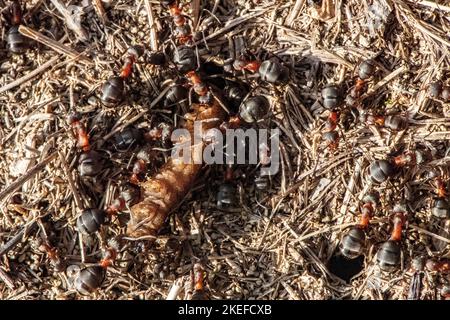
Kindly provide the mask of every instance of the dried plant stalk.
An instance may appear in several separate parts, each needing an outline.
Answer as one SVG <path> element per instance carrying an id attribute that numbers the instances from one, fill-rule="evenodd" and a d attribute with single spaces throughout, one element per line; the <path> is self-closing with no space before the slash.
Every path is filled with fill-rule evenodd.
<path id="1" fill-rule="evenodd" d="M 197 176 L 203 164 L 196 164 L 192 159 L 201 159 L 205 142 L 202 141 L 200 146 L 191 145 L 191 161 L 187 163 L 179 159 L 170 158 L 157 174 L 141 184 L 143 200 L 131 208 L 131 217 L 127 231 L 128 235 L 133 237 L 156 236 L 170 212 L 174 209 L 189 191 Z M 217 128 L 224 118 L 224 111 L 216 101 L 210 106 L 196 104 L 192 106 L 193 112 L 186 115 L 186 123 L 184 127 L 189 131 L 192 144 L 194 141 L 194 121 L 199 121 L 203 132 L 212 128 Z"/>

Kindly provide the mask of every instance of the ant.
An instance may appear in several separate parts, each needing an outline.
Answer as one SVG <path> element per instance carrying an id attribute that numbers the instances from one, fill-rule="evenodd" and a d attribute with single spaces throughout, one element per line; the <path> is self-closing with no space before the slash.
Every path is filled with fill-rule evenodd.
<path id="1" fill-rule="evenodd" d="M 192 34 L 191 29 L 188 23 L 186 18 L 183 14 L 183 8 L 178 0 L 161 0 L 161 4 L 167 8 L 168 8 L 174 24 L 176 28 L 175 27 L 174 33 L 175 37 L 180 44 L 186 44 L 192 42 Z"/>
<path id="2" fill-rule="evenodd" d="M 107 219 L 115 215 L 124 210 L 127 204 L 131 204 L 135 202 L 138 198 L 139 194 L 138 190 L 134 186 L 130 186 L 121 192 L 120 196 L 113 201 L 113 203 L 104 210 L 93 208 L 88 208 L 82 211 L 80 215 L 77 220 L 77 229 L 84 234 L 88 235 L 92 234 L 96 232 L 100 229 L 102 225 L 106 224 Z"/>
<path id="3" fill-rule="evenodd" d="M 189 280 L 186 284 L 185 291 L 185 298 L 192 300 L 210 300 L 210 294 L 208 289 L 207 289 L 205 284 L 206 280 L 205 274 L 206 274 L 205 270 L 200 263 L 196 263 L 191 271 Z"/>
<path id="4" fill-rule="evenodd" d="M 22 16 L 23 12 L 19 1 L 15 0 L 12 3 L 10 10 L 11 18 L 11 22 L 12 26 L 8 31 L 6 37 L 7 46 L 9 51 L 15 54 L 21 54 L 25 52 L 29 47 L 29 40 L 19 32 L 19 26 L 22 21 Z"/>
<path id="5" fill-rule="evenodd" d="M 46 253 L 49 259 L 52 266 L 54 267 L 55 271 L 60 272 L 64 271 L 66 267 L 66 263 L 65 262 L 60 256 L 58 252 L 57 248 L 54 247 L 46 240 L 41 239 L 39 242 L 38 249 L 41 252 Z"/>
<path id="6" fill-rule="evenodd" d="M 143 52 L 142 48 L 137 46 L 133 46 L 128 49 L 125 58 L 125 62 L 122 68 L 119 76 L 114 76 L 109 78 L 103 85 L 101 89 L 101 100 L 104 105 L 110 107 L 118 105 L 123 99 L 125 94 L 125 80 L 131 76 L 133 69 L 133 65 L 142 54 Z"/>
<path id="7" fill-rule="evenodd" d="M 282 64 L 279 60 L 275 58 L 271 58 L 262 62 L 257 59 L 254 55 L 250 53 L 246 50 L 243 50 L 246 52 L 241 52 L 240 56 L 234 60 L 232 65 L 234 70 L 239 71 L 248 71 L 252 73 L 258 73 L 261 79 L 266 82 L 276 85 L 280 85 L 285 84 L 288 82 L 290 75 L 289 69 Z"/>
<path id="8" fill-rule="evenodd" d="M 366 237 L 365 233 L 369 226 L 370 219 L 374 216 L 375 210 L 378 205 L 379 207 L 379 198 L 380 196 L 378 192 L 374 191 L 365 196 L 363 199 L 363 204 L 361 210 L 360 221 L 358 225 L 350 229 L 342 239 L 340 245 L 340 251 L 343 255 L 349 259 L 353 259 L 361 255 L 365 247 Z"/>
<path id="9" fill-rule="evenodd" d="M 383 243 L 379 249 L 377 253 L 376 259 L 379 266 L 381 270 L 386 271 L 392 271 L 396 269 L 400 263 L 401 255 L 401 247 L 402 233 L 406 222 L 407 212 L 407 208 L 403 205 L 396 205 L 393 210 L 393 228 L 389 240 Z"/>
<path id="10" fill-rule="evenodd" d="M 74 113 L 69 116 L 68 121 L 72 129 L 77 141 L 77 145 L 83 152 L 80 156 L 78 162 L 79 163 L 78 170 L 81 176 L 95 176 L 101 170 L 102 166 L 100 159 L 100 155 L 96 151 L 92 150 L 90 144 L 88 135 L 85 126 L 81 122 L 79 114 Z"/>
<path id="11" fill-rule="evenodd" d="M 244 48 L 245 44 L 243 38 L 239 37 L 230 43 L 230 52 L 231 58 L 226 61 L 223 69 L 228 72 L 232 72 L 233 70 L 240 71 L 247 71 L 254 74 L 257 72 L 262 80 L 277 86 L 286 84 L 289 80 L 290 76 L 290 72 L 288 68 L 281 63 L 279 59 L 275 57 L 267 59 L 263 61 L 258 60 L 255 55 L 248 50 Z"/>
<path id="12" fill-rule="evenodd" d="M 360 63 L 358 67 L 358 77 L 356 81 L 355 85 L 346 96 L 346 104 L 349 106 L 354 106 L 362 94 L 366 87 L 367 83 L 370 79 L 374 75 L 376 71 L 376 67 L 372 59 L 367 59 Z"/>
<path id="13" fill-rule="evenodd" d="M 68 120 L 68 121 L 71 126 L 75 136 L 77 140 L 77 147 L 78 147 L 85 152 L 88 152 L 90 149 L 89 137 L 86 130 L 85 126 L 81 123 L 79 114 L 74 113 L 74 114 L 69 115 Z"/>
<path id="14" fill-rule="evenodd" d="M 376 160 L 370 164 L 369 169 L 369 177 L 371 181 L 375 183 L 380 184 L 397 174 L 399 168 L 404 167 L 408 165 L 420 164 L 425 160 L 422 153 L 419 150 L 414 152 L 406 152 L 390 159 Z"/>
<path id="15" fill-rule="evenodd" d="M 435 180 L 436 187 L 435 191 L 436 195 L 432 202 L 431 209 L 432 216 L 443 219 L 450 217 L 450 206 L 447 200 L 446 201 L 447 195 L 447 190 L 446 185 L 441 177 L 437 177 Z"/>
<path id="16" fill-rule="evenodd" d="M 339 135 L 336 129 L 338 122 L 339 117 L 339 113 L 335 111 L 333 111 L 329 112 L 329 113 L 322 138 L 329 143 L 327 147 L 332 150 L 333 150 L 337 149 L 339 142 Z"/>
<path id="17" fill-rule="evenodd" d="M 116 260 L 119 246 L 119 243 L 115 240 L 111 240 L 108 247 L 103 251 L 103 256 L 101 260 L 96 264 L 92 266 L 89 266 L 81 270 L 75 280 L 74 285 L 75 289 L 80 293 L 84 295 L 87 295 L 93 292 L 101 286 L 105 278 L 107 268 L 111 266 L 114 262 Z"/>
<path id="18" fill-rule="evenodd" d="M 334 150 L 338 147 L 339 141 L 339 135 L 336 129 L 338 124 L 339 118 L 339 112 L 337 111 L 342 105 L 342 100 L 341 89 L 337 85 L 333 84 L 329 84 L 322 89 L 321 94 L 323 101 L 323 106 L 330 111 L 329 112 L 322 139 L 328 143 L 327 147 L 332 150 Z"/>
<path id="19" fill-rule="evenodd" d="M 228 129 L 235 129 L 240 127 L 243 123 L 250 124 L 255 123 L 261 120 L 266 116 L 269 111 L 270 107 L 270 103 L 266 97 L 261 95 L 250 97 L 241 103 L 238 115 L 232 116 L 225 122 L 220 125 L 220 129 L 223 133 Z"/>
<path id="20" fill-rule="evenodd" d="M 393 131 L 401 131 L 406 129 L 408 125 L 408 118 L 398 115 L 390 115 L 386 116 L 378 115 L 373 115 L 366 113 L 362 113 L 360 116 L 360 121 L 365 123 L 368 125 L 376 125 L 384 127 L 389 129 Z"/>

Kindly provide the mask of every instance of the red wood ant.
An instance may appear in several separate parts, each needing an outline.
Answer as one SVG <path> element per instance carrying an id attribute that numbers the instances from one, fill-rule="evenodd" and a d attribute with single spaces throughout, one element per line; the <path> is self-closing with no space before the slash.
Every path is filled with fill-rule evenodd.
<path id="1" fill-rule="evenodd" d="M 351 228 L 347 233 L 342 239 L 340 243 L 340 250 L 342 254 L 346 257 L 350 259 L 354 259 L 362 254 L 365 247 L 365 243 L 366 239 L 365 232 L 369 226 L 370 219 L 374 216 L 375 209 L 379 204 L 379 192 L 373 191 L 365 196 L 363 199 L 363 204 L 361 210 L 360 220 L 359 224 L 355 227 Z"/>
<path id="2" fill-rule="evenodd" d="M 394 131 L 400 131 L 406 129 L 408 125 L 408 119 L 399 115 L 390 115 L 386 116 L 378 115 L 373 115 L 366 113 L 361 113 L 360 116 L 360 120 L 365 123 L 369 125 L 376 125 L 380 126 L 385 127 Z"/>
<path id="3" fill-rule="evenodd" d="M 191 298 L 191 300 L 210 300 L 209 292 L 205 285 L 205 271 L 202 265 L 198 263 L 196 263 L 193 269 L 193 273 L 192 278 L 193 276 L 194 289 Z"/>
<path id="4" fill-rule="evenodd" d="M 385 182 L 388 178 L 392 177 L 397 173 L 399 168 L 409 165 L 419 164 L 424 161 L 423 155 L 419 150 L 414 152 L 406 152 L 400 155 L 390 159 L 382 160 L 374 160 L 369 167 L 369 176 L 372 182 L 379 184 Z"/>
<path id="5" fill-rule="evenodd" d="M 90 150 L 89 136 L 88 135 L 85 127 L 81 122 L 78 114 L 72 114 L 71 116 L 70 114 L 68 121 L 72 128 L 75 136 L 77 140 L 77 147 L 79 147 L 82 151 L 87 152 Z"/>
<path id="6" fill-rule="evenodd" d="M 85 126 L 81 122 L 78 114 L 73 114 L 69 116 L 68 122 L 71 126 L 75 136 L 77 140 L 77 145 L 83 152 L 80 156 L 78 162 L 79 163 L 78 170 L 81 176 L 95 176 L 101 170 L 102 166 L 100 159 L 100 155 L 94 150 L 90 150 L 91 146 L 90 147 L 89 138 Z"/>
<path id="7" fill-rule="evenodd" d="M 284 66 L 276 59 L 272 58 L 273 59 L 266 60 L 262 62 L 256 61 L 247 61 L 243 62 L 239 60 L 241 62 L 237 63 L 235 62 L 233 65 L 236 70 L 245 70 L 249 71 L 253 73 L 257 72 L 260 76 L 261 80 L 277 85 L 285 84 L 289 79 L 290 74 L 288 68 Z"/>
<path id="8" fill-rule="evenodd" d="M 65 270 L 66 266 L 65 260 L 61 258 L 58 252 L 57 248 L 53 247 L 48 241 L 49 240 L 40 239 L 38 246 L 38 250 L 42 252 L 47 254 L 48 259 L 49 259 L 51 264 L 54 268 L 56 272 L 61 272 Z"/>
<path id="9" fill-rule="evenodd" d="M 450 206 L 447 200 L 447 190 L 446 185 L 441 177 L 438 177 L 435 179 L 436 187 L 435 191 L 437 196 L 433 199 L 431 207 L 431 212 L 434 217 L 444 219 L 450 217 Z"/>
<path id="10" fill-rule="evenodd" d="M 113 240 L 109 243 L 109 247 L 104 250 L 103 254 L 103 258 L 96 265 L 87 267 L 81 270 L 75 280 L 74 285 L 75 289 L 80 293 L 84 295 L 87 295 L 93 292 L 101 286 L 105 278 L 107 268 L 111 266 L 114 262 L 117 256 L 118 248 L 119 245 L 117 241 Z"/>
<path id="11" fill-rule="evenodd" d="M 192 36 L 191 29 L 188 23 L 186 18 L 183 14 L 183 9 L 181 5 L 178 0 L 164 0 L 160 3 L 169 9 L 169 12 L 172 18 L 175 28 L 174 33 L 175 37 L 180 44 L 184 44 L 188 43 L 192 41 Z"/>
<path id="12" fill-rule="evenodd" d="M 19 32 L 19 26 L 22 21 L 22 9 L 19 0 L 13 0 L 10 11 L 11 13 L 11 21 L 12 27 L 8 31 L 6 37 L 7 46 L 9 51 L 16 54 L 20 54 L 25 52 L 29 46 L 29 40 Z"/>
<path id="13" fill-rule="evenodd" d="M 335 111 L 331 111 L 328 116 L 326 124 L 322 138 L 324 138 L 322 139 L 328 142 L 328 143 L 327 147 L 332 150 L 334 150 L 338 147 L 339 141 L 339 135 L 336 129 L 339 117 L 339 113 Z"/>
<path id="14" fill-rule="evenodd" d="M 393 228 L 389 240 L 383 243 L 379 249 L 376 257 L 378 264 L 382 270 L 387 271 L 391 271 L 396 269 L 400 263 L 401 249 L 401 242 L 403 229 L 406 221 L 407 210 L 405 206 L 401 205 L 394 206 L 393 212 L 394 216 L 393 221 Z"/>
<path id="15" fill-rule="evenodd" d="M 350 91 L 347 95 L 346 100 L 346 104 L 349 106 L 354 106 L 364 90 L 365 90 L 366 85 L 370 78 L 374 75 L 376 71 L 376 67 L 372 59 L 369 59 L 362 62 L 358 67 L 358 77 L 355 85 Z"/>
<path id="16" fill-rule="evenodd" d="M 142 48 L 135 46 L 128 48 L 125 60 L 125 62 L 120 73 L 120 76 L 114 76 L 109 78 L 103 85 L 101 89 L 101 101 L 107 106 L 114 106 L 118 104 L 123 100 L 125 92 L 125 80 L 131 76 L 133 69 L 133 64 L 137 61 L 138 57 L 142 55 Z"/>
<path id="17" fill-rule="evenodd" d="M 322 89 L 321 93 L 323 100 L 323 106 L 330 111 L 329 112 L 322 139 L 328 143 L 327 146 L 329 149 L 334 150 L 338 147 L 339 141 L 339 134 L 336 130 L 338 124 L 339 118 L 339 112 L 336 110 L 342 105 L 341 92 L 340 88 L 334 84 L 329 84 Z"/>

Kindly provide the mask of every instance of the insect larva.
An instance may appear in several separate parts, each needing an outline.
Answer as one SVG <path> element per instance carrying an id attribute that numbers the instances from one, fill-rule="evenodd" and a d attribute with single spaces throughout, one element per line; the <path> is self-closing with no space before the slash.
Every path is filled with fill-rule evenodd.
<path id="1" fill-rule="evenodd" d="M 191 158 L 190 163 L 185 163 L 179 159 L 170 158 L 157 174 L 140 184 L 142 190 L 143 200 L 131 208 L 131 218 L 128 224 L 127 232 L 131 237 L 156 236 L 167 217 L 189 191 L 197 176 L 203 164 L 196 164 L 192 159 L 201 159 L 205 144 L 202 140 L 201 148 L 192 146 Z M 194 141 L 194 121 L 201 121 L 201 127 L 203 132 L 213 128 L 217 128 L 223 121 L 224 115 L 224 111 L 215 100 L 211 106 L 198 104 L 192 106 L 193 111 L 185 116 L 186 120 L 184 128 L 188 130 L 191 137 L 191 141 Z"/>

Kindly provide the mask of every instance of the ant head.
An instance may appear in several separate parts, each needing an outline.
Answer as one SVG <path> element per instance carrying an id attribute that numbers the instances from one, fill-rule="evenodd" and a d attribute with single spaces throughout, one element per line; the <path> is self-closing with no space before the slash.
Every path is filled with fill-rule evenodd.
<path id="1" fill-rule="evenodd" d="M 406 214 L 408 213 L 408 209 L 406 205 L 407 204 L 401 203 L 400 204 L 396 204 L 393 209 L 393 213 L 399 213 Z"/>
<path id="2" fill-rule="evenodd" d="M 379 206 L 380 204 L 380 195 L 378 191 L 374 190 L 372 190 L 363 197 L 362 200 L 365 203 L 370 203 L 375 206 Z"/>

